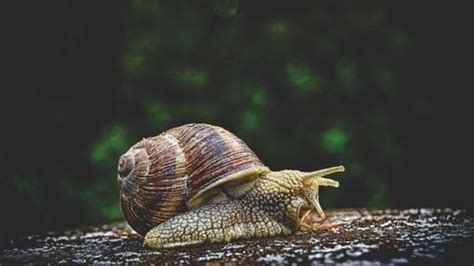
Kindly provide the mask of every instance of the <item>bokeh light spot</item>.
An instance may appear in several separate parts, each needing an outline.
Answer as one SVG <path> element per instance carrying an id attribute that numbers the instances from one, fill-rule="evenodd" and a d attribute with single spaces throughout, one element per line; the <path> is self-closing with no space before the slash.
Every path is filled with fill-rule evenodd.
<path id="1" fill-rule="evenodd" d="M 287 25 L 283 22 L 279 21 L 273 21 L 271 24 L 270 29 L 272 34 L 278 35 L 282 35 L 287 33 L 288 29 Z"/>
<path id="2" fill-rule="evenodd" d="M 124 71 L 132 76 L 136 77 L 141 75 L 144 71 L 143 71 L 146 61 L 145 57 L 141 54 L 128 54 L 124 56 L 123 64 L 122 64 Z"/>
<path id="3" fill-rule="evenodd" d="M 158 102 L 154 102 L 147 105 L 147 112 L 149 123 L 152 125 L 156 125 L 162 128 L 170 123 L 172 119 L 172 116 L 168 107 L 162 103 Z"/>
<path id="4" fill-rule="evenodd" d="M 350 61 L 346 60 L 342 60 L 337 63 L 336 68 L 336 72 L 337 78 L 341 84 L 347 88 L 351 88 L 358 84 L 358 76 L 357 67 L 355 63 L 355 62 Z"/>
<path id="5" fill-rule="evenodd" d="M 328 128 L 323 134 L 322 137 L 322 148 L 326 151 L 330 153 L 339 153 L 343 152 L 345 148 L 348 141 L 348 136 L 346 132 L 339 127 Z"/>
<path id="6" fill-rule="evenodd" d="M 215 13 L 220 16 L 225 18 L 229 18 L 233 16 L 237 13 L 239 5 L 239 1 L 237 0 L 214 0 L 213 3 L 213 8 Z"/>
<path id="7" fill-rule="evenodd" d="M 287 66 L 286 71 L 288 82 L 297 89 L 304 92 L 315 92 L 319 90 L 321 86 L 320 81 L 312 72 L 308 66 L 303 64 L 299 64 L 289 63 Z"/>
<path id="8" fill-rule="evenodd" d="M 126 150 L 129 144 L 128 139 L 127 133 L 126 129 L 120 126 L 116 125 L 109 129 L 107 129 L 103 135 L 92 148 L 92 150 L 89 157 L 91 162 L 95 164 L 106 164 L 116 160 L 120 154 Z"/>
<path id="9" fill-rule="evenodd" d="M 259 121 L 260 119 L 257 113 L 256 113 L 252 111 L 244 111 L 242 115 L 242 121 L 241 125 L 243 130 L 248 132 L 252 132 L 256 131 L 259 125 Z"/>
<path id="10" fill-rule="evenodd" d="M 176 72 L 175 77 L 176 82 L 183 86 L 198 89 L 203 87 L 208 84 L 209 77 L 208 73 L 205 71 L 201 69 L 193 68 L 189 68 L 181 70 L 180 70 Z"/>
<path id="11" fill-rule="evenodd" d="M 266 106 L 267 104 L 267 97 L 266 93 L 264 89 L 260 87 L 257 87 L 253 89 L 253 92 L 251 96 L 251 102 L 255 107 L 262 108 Z"/>

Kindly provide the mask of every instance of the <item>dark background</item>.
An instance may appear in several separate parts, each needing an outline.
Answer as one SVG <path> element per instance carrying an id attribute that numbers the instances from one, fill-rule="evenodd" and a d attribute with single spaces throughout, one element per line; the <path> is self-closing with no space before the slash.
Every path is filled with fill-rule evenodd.
<path id="1" fill-rule="evenodd" d="M 473 151 L 473 1 L 240 1 L 230 0 L 202 1 L 65 1 L 1 1 L 1 119 L 1 240 L 33 232 L 41 232 L 122 219 L 118 203 L 116 164 L 118 157 L 142 137 L 155 135 L 168 128 L 190 122 L 205 122 L 223 126 L 244 139 L 267 165 L 276 170 L 286 168 L 310 170 L 341 164 L 346 165 L 347 173 L 336 177 L 342 184 L 338 190 L 322 190 L 322 205 L 327 208 L 359 207 L 382 208 L 446 207 L 472 209 Z"/>

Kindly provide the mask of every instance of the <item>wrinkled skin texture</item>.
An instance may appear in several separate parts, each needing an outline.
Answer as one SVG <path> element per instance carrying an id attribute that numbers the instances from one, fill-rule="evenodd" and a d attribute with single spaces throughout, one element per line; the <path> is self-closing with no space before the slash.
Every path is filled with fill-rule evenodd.
<path id="1" fill-rule="evenodd" d="M 144 241 L 144 246 L 150 248 L 164 248 L 203 243 L 222 242 L 228 242 L 239 239 L 293 234 L 298 229 L 301 223 L 300 214 L 301 210 L 315 208 L 322 216 L 324 215 L 318 201 L 319 193 L 318 194 L 319 185 L 338 187 L 338 182 L 328 179 L 322 178 L 322 176 L 336 172 L 341 172 L 345 169 L 341 166 L 321 170 L 311 173 L 304 173 L 299 171 L 289 170 L 268 173 L 258 179 L 253 188 L 245 195 L 237 199 L 233 199 L 220 203 L 203 205 L 199 208 L 178 215 L 160 224 L 148 232 Z"/>

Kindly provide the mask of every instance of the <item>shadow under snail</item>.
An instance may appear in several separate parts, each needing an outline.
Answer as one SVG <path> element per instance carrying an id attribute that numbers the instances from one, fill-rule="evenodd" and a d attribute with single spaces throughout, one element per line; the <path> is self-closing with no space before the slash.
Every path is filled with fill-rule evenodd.
<path id="1" fill-rule="evenodd" d="M 306 214 L 315 209 L 320 216 L 324 218 L 324 213 L 319 203 L 319 186 L 338 187 L 339 182 L 323 177 L 331 174 L 345 171 L 343 166 L 332 167 L 312 172 L 303 172 L 295 170 L 272 171 L 264 165 L 250 148 L 240 139 L 228 131 L 220 127 L 206 124 L 186 124 L 166 131 L 155 137 L 145 138 L 134 145 L 120 157 L 118 165 L 118 178 L 122 211 L 129 225 L 141 235 L 145 235 L 144 246 L 151 248 L 163 248 L 215 242 L 228 242 L 238 239 L 292 234 L 299 229 Z"/>

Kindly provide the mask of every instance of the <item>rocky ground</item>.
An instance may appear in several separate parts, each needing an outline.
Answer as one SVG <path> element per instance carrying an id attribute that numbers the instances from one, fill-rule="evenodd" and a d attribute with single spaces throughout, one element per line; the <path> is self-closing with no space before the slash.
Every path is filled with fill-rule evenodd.
<path id="1" fill-rule="evenodd" d="M 474 221 L 472 215 L 460 210 L 442 209 L 410 209 L 408 210 L 338 210 L 327 212 L 328 217 L 322 226 L 315 231 L 301 231 L 292 236 L 238 241 L 226 244 L 217 244 L 161 250 L 149 250 L 142 247 L 142 238 L 133 232 L 123 223 L 119 223 L 43 235 L 34 235 L 10 241 L 5 249 L 0 252 L 0 263 L 111 263 L 122 262 L 189 263 L 220 262 L 261 263 L 296 263 L 367 262 L 397 263 L 474 264 Z"/>

